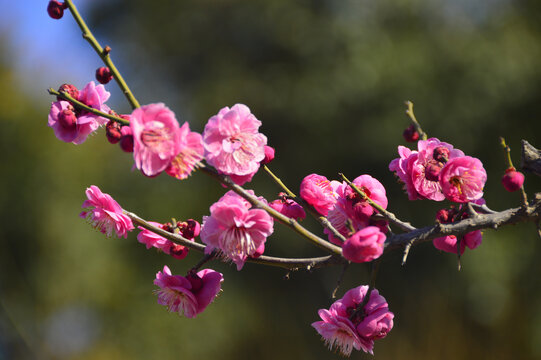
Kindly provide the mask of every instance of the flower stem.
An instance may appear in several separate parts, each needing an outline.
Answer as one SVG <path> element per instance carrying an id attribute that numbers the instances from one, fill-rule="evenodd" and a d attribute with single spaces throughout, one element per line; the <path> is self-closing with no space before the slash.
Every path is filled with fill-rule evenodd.
<path id="1" fill-rule="evenodd" d="M 129 121 L 120 117 L 109 114 L 93 108 L 75 99 L 65 92 L 59 92 L 49 87 L 48 94 L 57 96 L 69 102 L 77 108 L 87 111 L 99 116 L 115 121 L 123 125 L 129 125 Z"/>
<path id="2" fill-rule="evenodd" d="M 508 161 L 509 168 L 516 169 L 513 165 L 510 153 L 511 151 L 510 147 L 506 144 L 504 137 L 500 137 L 500 143 L 506 153 L 507 163 Z M 523 184 L 520 189 L 521 190 L 522 200 L 524 206 L 528 206 L 527 194 L 526 193 Z"/>
<path id="3" fill-rule="evenodd" d="M 406 101 L 405 103 L 407 107 L 406 114 L 410 119 L 415 129 L 419 134 L 422 140 L 427 140 L 427 135 L 422 129 L 419 122 L 417 120 L 414 113 L 413 108 L 413 102 L 409 101 Z"/>
<path id="4" fill-rule="evenodd" d="M 100 57 L 104 63 L 110 70 L 114 78 L 133 109 L 140 107 L 139 103 L 136 99 L 123 78 L 111 59 L 109 54 L 111 50 L 111 48 L 107 46 L 103 49 L 86 24 L 73 3 L 72 0 L 66 0 L 63 2 L 67 5 L 75 20 L 81 29 L 84 39 L 87 40 Z"/>

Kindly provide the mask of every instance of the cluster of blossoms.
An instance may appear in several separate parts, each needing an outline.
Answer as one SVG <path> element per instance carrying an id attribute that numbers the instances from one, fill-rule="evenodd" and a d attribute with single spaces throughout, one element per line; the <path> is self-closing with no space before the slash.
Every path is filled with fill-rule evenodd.
<path id="1" fill-rule="evenodd" d="M 369 294 L 368 302 L 364 300 L 370 288 L 365 285 L 351 289 L 345 293 L 342 299 L 337 300 L 331 305 L 329 309 L 320 309 L 318 313 L 322 320 L 313 323 L 312 325 L 322 337 L 325 341 L 329 348 L 338 350 L 342 355 L 349 356 L 353 349 L 360 350 L 373 354 L 374 340 L 384 338 L 393 327 L 393 322 L 394 314 L 390 312 L 385 298 L 379 294 L 378 290 L 372 290 Z M 359 305 L 364 305 L 361 309 Z"/>
<path id="2" fill-rule="evenodd" d="M 256 259 L 264 253 L 266 240 L 274 232 L 274 220 L 264 208 L 271 208 L 285 216 L 294 224 L 306 217 L 305 207 L 326 219 L 324 232 L 330 242 L 340 247 L 342 256 L 349 261 L 359 263 L 369 262 L 381 257 L 389 228 L 387 208 L 388 202 L 384 186 L 370 175 L 360 175 L 351 182 L 330 181 L 322 175 L 310 174 L 300 184 L 301 205 L 294 201 L 295 195 L 281 184 L 290 195 L 282 193 L 271 203 L 247 189 L 250 201 L 230 190 L 210 207 L 210 215 L 203 217 L 202 226 L 195 220 L 167 223 L 149 222 L 156 232 L 141 226 L 137 239 L 149 249 L 154 248 L 178 260 L 187 257 L 189 247 L 203 249 L 201 244 L 195 245 L 197 236 L 206 245 L 204 251 L 207 256 L 184 276 L 173 275 L 167 266 L 157 273 L 154 281 L 159 304 L 166 306 L 168 310 L 190 318 L 196 317 L 214 300 L 221 290 L 224 275 L 211 269 L 198 271 L 202 264 L 217 255 L 236 264 L 237 270 L 241 270 L 248 259 Z M 260 122 L 246 105 L 240 104 L 223 108 L 208 120 L 201 134 L 191 130 L 187 121 L 180 125 L 174 113 L 161 102 L 139 107 L 135 99 L 128 97 L 134 109 L 131 114 L 118 115 L 105 104 L 110 95 L 102 85 L 120 77 L 114 66 L 99 67 L 94 74 L 100 85 L 90 82 L 80 91 L 74 85 L 63 84 L 56 101 L 52 103 L 48 121 L 57 138 L 65 142 L 80 144 L 101 126 L 105 126 L 108 141 L 113 144 L 119 143 L 122 150 L 133 154 L 134 166 L 146 176 L 155 177 L 163 172 L 180 180 L 187 178 L 204 161 L 239 185 L 249 182 L 262 166 L 273 160 L 276 151 L 267 145 L 267 137 L 259 132 Z M 484 204 L 483 189 L 487 175 L 480 160 L 466 155 L 451 145 L 434 138 L 419 141 L 421 130 L 417 123 L 408 127 L 403 134 L 407 142 L 417 142 L 417 151 L 403 146 L 398 147 L 399 158 L 392 160 L 389 166 L 403 184 L 410 200 L 425 199 L 440 201 L 447 199 L 460 205 L 437 211 L 436 220 L 442 224 L 449 224 L 467 218 L 465 203 Z M 318 310 L 321 320 L 312 324 L 328 345 L 347 357 L 355 349 L 373 354 L 374 341 L 385 337 L 392 328 L 394 318 L 385 298 L 364 284 L 348 291 L 328 309 Z M 87 198 L 80 216 L 87 219 L 92 226 L 108 236 L 126 237 L 135 228 L 130 217 L 111 196 L 92 185 L 86 191 Z M 481 245 L 482 235 L 479 229 L 458 238 L 454 235 L 433 239 L 434 246 L 443 251 L 462 254 L 466 247 L 473 249 Z M 513 167 L 509 158 L 509 168 L 501 180 L 508 192 L 521 189 L 525 177 Z M 46 10 L 53 19 L 60 19 L 68 8 L 78 18 L 73 3 L 50 0 Z M 184 240 L 177 243 L 161 235 L 163 231 L 181 236 Z M 340 249 L 326 243 L 338 255 Z M 106 47 L 100 55 L 110 52 Z M 131 95 L 127 87 L 122 90 Z"/>
<path id="3" fill-rule="evenodd" d="M 312 174 L 305 177 L 301 183 L 300 196 L 320 214 L 327 217 L 332 226 L 347 239 L 344 243 L 327 227 L 324 231 L 331 242 L 343 248 L 343 256 L 347 259 L 354 262 L 369 262 L 381 256 L 386 237 L 387 225 L 385 221 L 376 220 L 372 217 L 377 211 L 369 202 L 373 202 L 385 210 L 388 204 L 385 188 L 378 180 L 369 175 L 362 175 L 356 178 L 352 182 L 355 187 L 364 193 L 364 196 L 358 193 L 350 186 L 346 182 L 330 181 L 322 175 Z"/>
<path id="4" fill-rule="evenodd" d="M 483 188 L 487 178 L 485 169 L 479 159 L 464 155 L 462 151 L 454 148 L 451 144 L 439 141 L 436 137 L 418 141 L 418 151 L 413 151 L 403 146 L 398 147 L 399 158 L 393 160 L 389 165 L 389 169 L 394 172 L 403 184 L 410 200 L 425 199 L 440 201 L 447 199 L 454 202 L 461 203 L 469 202 L 480 199 L 483 195 Z"/>

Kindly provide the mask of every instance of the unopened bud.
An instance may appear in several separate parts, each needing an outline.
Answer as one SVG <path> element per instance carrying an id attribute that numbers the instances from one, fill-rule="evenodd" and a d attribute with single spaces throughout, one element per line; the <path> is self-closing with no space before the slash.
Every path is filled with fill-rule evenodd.
<path id="1" fill-rule="evenodd" d="M 125 126 L 121 127 L 121 132 L 122 136 L 119 143 L 122 150 L 129 153 L 133 152 L 134 143 L 132 131 L 130 127 L 131 126 Z"/>
<path id="2" fill-rule="evenodd" d="M 67 7 L 67 5 L 58 1 L 54 0 L 52 0 L 48 3 L 47 10 L 47 11 L 50 17 L 54 19 L 60 19 L 63 17 L 64 11 Z"/>
<path id="3" fill-rule="evenodd" d="M 58 116 L 58 120 L 63 128 L 68 129 L 75 127 L 77 118 L 75 114 L 72 110 L 68 108 L 61 111 Z"/>
<path id="4" fill-rule="evenodd" d="M 437 211 L 436 216 L 436 220 L 441 223 L 443 224 L 452 222 L 452 216 L 451 212 L 447 209 L 441 209 Z"/>
<path id="5" fill-rule="evenodd" d="M 433 152 L 433 159 L 441 163 L 445 164 L 449 159 L 450 150 L 444 146 L 440 146 L 435 148 Z"/>
<path id="6" fill-rule="evenodd" d="M 263 165 L 270 163 L 274 158 L 275 156 L 275 149 L 269 146 L 265 145 L 264 148 L 265 156 L 261 163 Z"/>
<path id="7" fill-rule="evenodd" d="M 119 142 L 122 137 L 121 129 L 121 125 L 118 122 L 111 120 L 107 123 L 106 128 L 106 136 L 108 140 L 111 144 L 115 144 Z"/>
<path id="8" fill-rule="evenodd" d="M 419 138 L 419 133 L 416 131 L 414 126 L 412 125 L 409 126 L 409 127 L 404 130 L 403 135 L 404 139 L 408 142 L 414 142 L 418 140 Z"/>
<path id="9" fill-rule="evenodd" d="M 101 83 L 102 84 L 106 84 L 112 80 L 113 76 L 109 68 L 107 67 L 101 67 L 96 70 L 96 74 L 95 74 L 97 81 Z"/>
<path id="10" fill-rule="evenodd" d="M 427 180 L 432 181 L 438 181 L 440 172 L 442 168 L 441 163 L 432 160 L 431 159 L 425 168 L 425 176 Z"/>
<path id="11" fill-rule="evenodd" d="M 523 186 L 524 180 L 524 175 L 520 172 L 515 169 L 516 168 L 510 167 L 512 168 L 508 168 L 502 178 L 502 184 L 507 191 L 512 192 L 519 190 Z"/>
<path id="12" fill-rule="evenodd" d="M 79 95 L 79 91 L 78 90 L 74 85 L 70 84 L 63 84 L 59 87 L 58 92 L 62 93 L 63 92 L 67 93 L 68 95 L 77 100 L 78 100 Z M 58 96 L 57 95 L 57 99 L 58 101 L 65 100 Z"/>
<path id="13" fill-rule="evenodd" d="M 200 225 L 198 221 L 191 219 L 189 219 L 179 225 L 179 229 L 181 233 L 185 238 L 189 239 L 193 239 L 200 234 Z"/>

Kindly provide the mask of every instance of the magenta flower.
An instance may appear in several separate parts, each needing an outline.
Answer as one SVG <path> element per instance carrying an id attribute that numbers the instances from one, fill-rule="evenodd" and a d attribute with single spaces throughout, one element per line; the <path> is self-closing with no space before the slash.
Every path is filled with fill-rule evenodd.
<path id="1" fill-rule="evenodd" d="M 79 216 L 87 219 L 92 226 L 109 237 L 112 236 L 113 232 L 119 237 L 127 238 L 127 233 L 134 229 L 131 219 L 123 213 L 122 209 L 118 203 L 108 194 L 104 194 L 97 186 L 93 185 L 86 189 L 86 195 L 88 199 L 83 202 L 82 206 L 85 210 Z"/>
<path id="2" fill-rule="evenodd" d="M 328 212 L 333 208 L 336 202 L 336 195 L 332 184 L 326 177 L 316 174 L 310 174 L 303 179 L 300 185 L 300 197 L 315 208 L 318 213 L 324 216 L 327 216 Z M 339 183 L 338 182 L 334 182 L 336 187 Z"/>
<path id="3" fill-rule="evenodd" d="M 382 233 L 378 227 L 374 226 L 368 226 L 354 234 L 353 236 L 349 237 L 343 245 L 343 255 L 347 260 L 358 263 L 367 262 L 371 261 L 381 256 L 383 253 L 386 236 Z"/>
<path id="4" fill-rule="evenodd" d="M 203 134 L 203 142 L 205 150 L 204 156 L 208 163 L 213 166 L 220 172 L 227 175 L 233 175 L 242 177 L 241 180 L 247 180 L 246 176 L 255 174 L 259 168 L 261 162 L 265 157 L 265 146 L 267 142 L 267 138 L 262 134 L 258 132 L 261 122 L 252 114 L 247 106 L 242 104 L 236 104 L 231 109 L 227 107 L 222 108 L 217 115 L 211 117 L 205 127 Z"/>
<path id="5" fill-rule="evenodd" d="M 143 244 L 145 244 L 147 249 L 153 247 L 179 260 L 184 259 L 188 254 L 189 248 L 173 242 L 151 231 L 140 226 L 137 227 L 142 230 L 137 236 L 138 241 Z M 155 226 L 163 229 L 169 231 L 168 225 L 150 221 L 149 223 Z M 181 234 L 185 237 L 193 241 L 193 237 L 188 237 Z"/>
<path id="6" fill-rule="evenodd" d="M 447 199 L 456 202 L 464 203 L 480 199 L 483 195 L 483 188 L 487 178 L 487 174 L 480 160 L 469 156 L 463 156 L 450 160 L 443 168 L 439 176 L 440 181 L 443 193 Z"/>
<path id="7" fill-rule="evenodd" d="M 158 297 L 158 303 L 167 307 L 170 312 L 175 312 L 189 318 L 193 318 L 204 310 L 215 298 L 221 290 L 221 284 L 223 281 L 223 274 L 210 269 L 205 269 L 195 274 L 189 274 L 185 277 L 177 275 L 172 275 L 170 269 L 164 265 L 163 272 L 157 272 L 154 282 L 160 289 L 155 291 Z"/>
<path id="8" fill-rule="evenodd" d="M 252 209 L 250 203 L 233 192 L 229 191 L 219 200 L 210 207 L 211 215 L 203 218 L 203 223 L 200 235 L 202 242 L 208 245 L 204 252 L 209 253 L 215 249 L 220 249 L 226 257 L 230 259 L 237 265 L 237 269 L 241 270 L 247 258 L 260 256 L 263 251 L 266 238 L 272 234 L 273 230 L 273 219 L 266 211 L 259 209 Z"/>
<path id="9" fill-rule="evenodd" d="M 393 326 L 393 322 L 394 314 L 388 310 L 388 305 L 384 297 L 381 296 L 377 290 L 373 290 L 370 294 L 369 300 L 361 311 L 356 311 L 359 304 L 361 304 L 368 291 L 368 286 L 364 285 L 348 290 L 343 298 L 338 300 L 332 304 L 329 310 L 321 309 L 318 313 L 322 320 L 313 323 L 312 325 L 324 339 L 329 348 L 338 350 L 342 355 L 349 356 L 353 349 L 360 350 L 373 354 L 374 340 L 380 339 L 386 336 Z"/>
<path id="10" fill-rule="evenodd" d="M 477 231 L 470 232 L 464 235 L 460 243 L 460 254 L 462 255 L 467 247 L 472 250 L 479 246 L 482 242 L 482 232 L 479 230 L 475 230 Z M 438 249 L 445 252 L 457 254 L 457 238 L 453 235 L 437 238 L 433 240 L 433 245 Z"/>
<path id="11" fill-rule="evenodd" d="M 156 103 L 143 106 L 134 110 L 130 117 L 130 126 L 133 132 L 134 150 L 134 158 L 136 167 L 142 171 L 146 176 L 156 176 L 167 168 L 174 157 L 180 152 L 181 148 L 180 129 L 174 113 L 162 103 Z"/>
<path id="12" fill-rule="evenodd" d="M 439 175 L 446 163 L 452 159 L 459 157 L 463 157 L 464 153 L 460 150 L 454 149 L 452 145 L 438 140 L 437 138 L 429 138 L 431 139 L 418 141 L 418 154 L 416 159 L 411 166 L 411 174 L 413 186 L 419 195 L 424 198 L 437 201 L 441 201 L 445 199 L 439 179 Z"/>
<path id="13" fill-rule="evenodd" d="M 195 168 L 198 162 L 203 159 L 204 149 L 202 142 L 202 138 L 199 133 L 190 131 L 189 125 L 186 121 L 181 128 L 180 126 L 179 137 L 179 152 L 171 161 L 169 165 L 165 170 L 167 174 L 181 180 L 187 178 Z"/>
<path id="14" fill-rule="evenodd" d="M 298 203 L 291 199 L 287 198 L 285 193 L 279 193 L 279 199 L 273 201 L 268 205 L 282 214 L 288 217 L 292 218 L 296 220 L 301 220 L 305 218 L 306 214 L 303 208 Z"/>
<path id="15" fill-rule="evenodd" d="M 354 221 L 367 222 L 375 210 L 364 198 L 352 189 L 347 183 L 343 182 L 343 183 L 335 187 L 335 193 L 337 197 L 336 207 L 342 211 L 349 218 Z M 386 191 L 383 185 L 376 179 L 369 175 L 361 175 L 354 179 L 352 182 L 357 188 L 363 192 L 372 200 L 383 208 L 387 209 L 388 201 L 386 195 Z"/>
<path id="16" fill-rule="evenodd" d="M 407 192 L 409 200 L 421 199 L 422 197 L 417 191 L 413 183 L 412 174 L 412 168 L 414 163 L 418 157 L 418 151 L 412 151 L 408 148 L 403 146 L 398 146 L 398 151 L 400 158 L 397 158 L 391 161 L 389 165 L 389 170 L 395 173 L 395 174 L 404 185 L 404 189 Z"/>

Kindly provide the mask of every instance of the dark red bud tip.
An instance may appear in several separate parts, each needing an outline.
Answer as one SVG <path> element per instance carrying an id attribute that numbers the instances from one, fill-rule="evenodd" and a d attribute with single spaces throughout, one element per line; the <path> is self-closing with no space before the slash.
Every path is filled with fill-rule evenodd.
<path id="1" fill-rule="evenodd" d="M 440 209 L 436 214 L 436 220 L 441 223 L 443 224 L 452 222 L 452 216 L 451 212 L 447 209 Z"/>
<path id="2" fill-rule="evenodd" d="M 507 191 L 512 192 L 519 190 L 522 186 L 524 182 L 524 176 L 521 172 L 517 171 L 513 168 L 508 168 L 502 178 L 502 184 Z"/>
<path id="3" fill-rule="evenodd" d="M 440 173 L 442 168 L 441 163 L 431 160 L 427 165 L 425 168 L 425 176 L 427 180 L 432 181 L 438 181 L 439 177 L 439 173 Z"/>
<path id="4" fill-rule="evenodd" d="M 64 92 L 66 93 L 73 98 L 77 100 L 78 100 L 79 95 L 79 91 L 78 90 L 74 85 L 70 84 L 63 84 L 59 87 L 58 92 Z M 65 100 L 58 96 L 57 95 L 57 99 L 58 101 Z"/>
<path id="5" fill-rule="evenodd" d="M 120 140 L 120 146 L 122 150 L 129 153 L 133 152 L 134 142 L 131 128 L 128 126 L 122 126 L 121 129 L 122 137 Z"/>
<path id="6" fill-rule="evenodd" d="M 436 147 L 433 152 L 433 159 L 441 163 L 445 164 L 449 159 L 450 150 L 446 147 L 440 146 L 441 147 Z"/>
<path id="7" fill-rule="evenodd" d="M 183 236 L 188 239 L 193 239 L 200 234 L 200 225 L 198 221 L 191 219 L 189 219 L 180 226 L 180 230 Z"/>
<path id="8" fill-rule="evenodd" d="M 416 131 L 414 126 L 412 125 L 409 126 L 409 127 L 404 130 L 403 135 L 404 139 L 408 142 L 414 142 L 418 140 L 419 138 L 419 133 Z"/>
<path id="9" fill-rule="evenodd" d="M 269 146 L 265 145 L 264 149 L 265 155 L 264 159 L 260 163 L 264 165 L 269 163 L 274 159 L 275 155 L 275 149 Z"/>
<path id="10" fill-rule="evenodd" d="M 119 142 L 122 137 L 121 129 L 121 125 L 118 123 L 112 120 L 111 120 L 107 123 L 106 128 L 106 136 L 108 140 L 111 144 L 115 144 Z"/>
<path id="11" fill-rule="evenodd" d="M 109 68 L 107 67 L 101 67 L 96 70 L 96 80 L 102 84 L 106 84 L 111 81 L 113 77 L 111 72 Z"/>
<path id="12" fill-rule="evenodd" d="M 64 13 L 64 9 L 68 6 L 55 0 L 51 0 L 48 4 L 47 9 L 47 11 L 50 17 L 54 19 L 60 19 L 62 18 Z"/>
<path id="13" fill-rule="evenodd" d="M 58 121 L 59 121 L 61 126 L 66 129 L 74 128 L 76 125 L 76 121 L 77 119 L 75 113 L 70 109 L 64 109 L 59 113 L 58 117 Z"/>

